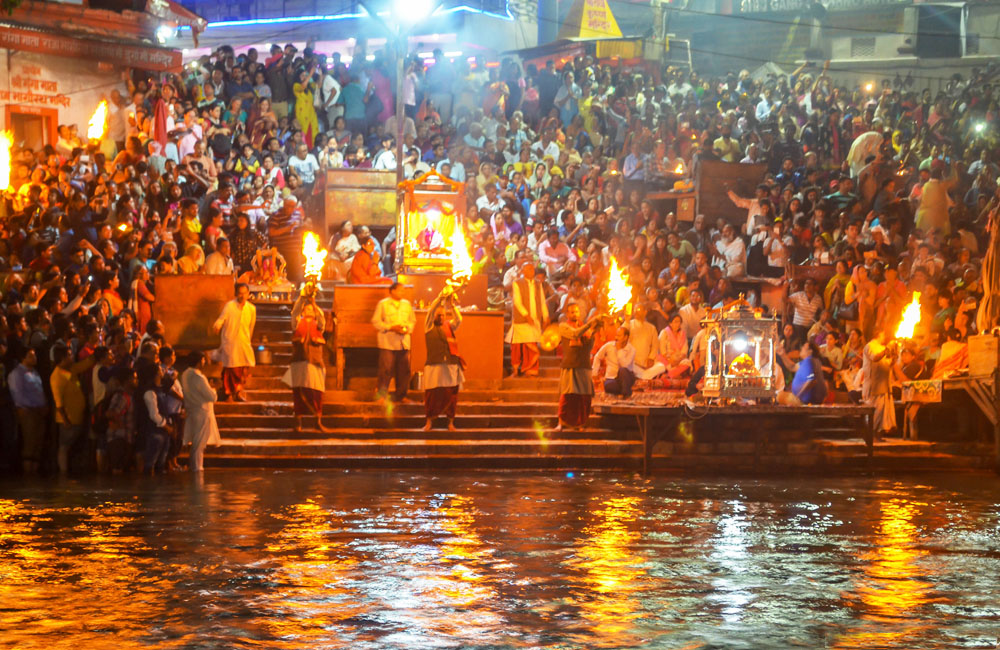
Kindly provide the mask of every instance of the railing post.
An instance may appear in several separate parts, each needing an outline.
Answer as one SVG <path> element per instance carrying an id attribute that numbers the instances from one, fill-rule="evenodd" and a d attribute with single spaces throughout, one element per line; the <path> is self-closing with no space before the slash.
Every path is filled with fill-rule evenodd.
<path id="1" fill-rule="evenodd" d="M 994 396 L 993 404 L 994 414 L 993 430 L 994 462 L 994 470 L 1000 474 L 1000 340 L 998 340 L 994 372 L 993 370 Z M 995 338 L 1000 339 L 1000 330 L 995 328 L 993 332 Z"/>

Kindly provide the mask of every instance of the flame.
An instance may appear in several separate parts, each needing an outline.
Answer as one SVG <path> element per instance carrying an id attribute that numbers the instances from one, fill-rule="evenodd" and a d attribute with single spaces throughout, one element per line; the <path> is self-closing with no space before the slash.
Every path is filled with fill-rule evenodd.
<path id="1" fill-rule="evenodd" d="M 7 190 L 9 186 L 11 171 L 11 149 L 13 145 L 13 140 L 10 131 L 2 131 L 0 134 L 0 190 Z"/>
<path id="2" fill-rule="evenodd" d="M 674 173 L 679 174 L 685 173 L 684 172 L 684 166 L 682 162 L 678 162 L 678 163 L 674 170 Z"/>
<path id="3" fill-rule="evenodd" d="M 915 328 L 920 321 L 921 315 L 919 300 L 922 293 L 914 291 L 911 301 L 904 310 L 901 322 L 897 328 L 895 334 L 896 338 L 912 339 Z"/>
<path id="4" fill-rule="evenodd" d="M 324 265 L 328 254 L 327 250 L 320 248 L 319 239 L 317 235 L 310 231 L 306 231 L 303 236 L 302 254 L 305 260 L 304 266 L 306 279 L 312 277 L 317 279 L 321 278 Z"/>
<path id="5" fill-rule="evenodd" d="M 106 129 L 108 110 L 107 101 L 103 99 L 94 112 L 88 124 L 88 128 L 87 135 L 89 140 L 101 140 L 104 136 Z"/>
<path id="6" fill-rule="evenodd" d="M 628 281 L 628 274 L 619 266 L 616 258 L 612 256 L 608 284 L 607 292 L 609 312 L 613 314 L 623 310 L 632 299 L 632 290 Z"/>
<path id="7" fill-rule="evenodd" d="M 461 225 L 456 224 L 451 239 L 451 252 L 452 272 L 453 280 L 463 282 L 468 281 L 472 273 L 472 260 L 469 254 L 468 248 Z"/>

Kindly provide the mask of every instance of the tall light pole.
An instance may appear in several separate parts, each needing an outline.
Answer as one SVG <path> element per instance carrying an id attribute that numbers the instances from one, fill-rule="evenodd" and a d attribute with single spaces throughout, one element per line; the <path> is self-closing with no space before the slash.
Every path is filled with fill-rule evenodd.
<path id="1" fill-rule="evenodd" d="M 403 180 L 403 138 L 405 122 L 405 104 L 403 96 L 404 79 L 406 72 L 405 60 L 408 52 L 407 38 L 414 26 L 430 17 L 436 7 L 436 0 L 394 0 L 391 24 L 382 19 L 377 12 L 370 8 L 367 1 L 362 0 L 362 4 L 371 16 L 377 19 L 395 40 L 396 68 L 396 97 L 395 108 L 396 124 L 395 145 L 397 195 L 396 200 L 397 236 L 397 246 L 396 265 L 402 259 L 401 254 L 402 249 L 398 240 L 402 233 L 401 218 L 403 195 L 398 186 Z"/>

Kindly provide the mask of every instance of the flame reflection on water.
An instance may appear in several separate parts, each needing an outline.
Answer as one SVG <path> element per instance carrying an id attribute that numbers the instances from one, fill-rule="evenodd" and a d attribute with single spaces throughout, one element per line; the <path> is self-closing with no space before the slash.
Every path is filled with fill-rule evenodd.
<path id="1" fill-rule="evenodd" d="M 919 484 L 862 479 L 726 480 L 518 474 L 267 473 L 209 472 L 202 478 L 179 477 L 52 485 L 25 481 L 0 488 L 0 646 L 22 649 L 241 648 L 461 649 L 594 648 L 774 648 L 785 647 L 900 648 L 990 647 L 1000 623 L 1000 512 L 996 477 L 949 477 Z"/>
<path id="2" fill-rule="evenodd" d="M 847 595 L 853 606 L 860 610 L 862 626 L 840 638 L 835 647 L 842 648 L 900 647 L 920 645 L 918 639 L 928 627 L 937 624 L 923 608 L 934 600 L 932 584 L 924 578 L 920 562 L 928 553 L 919 546 L 919 531 L 915 522 L 920 510 L 929 504 L 898 498 L 888 498 L 880 504 L 881 517 L 877 527 L 873 547 L 862 555 L 864 576 L 852 594 Z"/>
<path id="3" fill-rule="evenodd" d="M 634 645 L 640 638 L 633 634 L 633 622 L 640 616 L 636 593 L 642 589 L 645 572 L 642 557 L 635 552 L 634 545 L 641 535 L 634 525 L 641 514 L 639 497 L 620 496 L 599 502 L 590 514 L 591 521 L 583 530 L 574 557 L 566 562 L 581 573 L 581 583 L 575 602 L 581 614 L 590 624 L 580 639 L 595 647 L 620 647 Z"/>

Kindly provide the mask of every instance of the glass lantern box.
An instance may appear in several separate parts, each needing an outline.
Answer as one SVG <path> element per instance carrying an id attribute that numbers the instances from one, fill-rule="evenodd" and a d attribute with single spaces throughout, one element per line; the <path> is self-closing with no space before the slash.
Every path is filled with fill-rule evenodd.
<path id="1" fill-rule="evenodd" d="M 775 363 L 775 346 L 778 335 L 778 322 L 775 318 L 764 317 L 761 310 L 751 306 L 742 297 L 726 305 L 702 322 L 707 330 L 707 353 L 703 391 L 704 396 L 728 399 L 761 398 L 773 398 L 778 391 L 777 374 L 780 370 Z"/>

